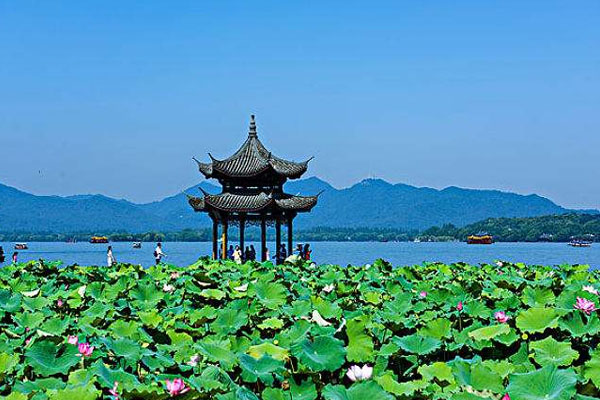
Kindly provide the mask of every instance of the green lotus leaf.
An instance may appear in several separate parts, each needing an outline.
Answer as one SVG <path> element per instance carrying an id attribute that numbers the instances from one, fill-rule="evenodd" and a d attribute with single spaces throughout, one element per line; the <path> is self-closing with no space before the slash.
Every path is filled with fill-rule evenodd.
<path id="1" fill-rule="evenodd" d="M 204 340 L 198 344 L 199 352 L 213 362 L 217 362 L 221 364 L 223 368 L 227 370 L 232 368 L 232 366 L 236 363 L 237 359 L 235 355 L 230 349 L 230 345 L 228 341 Z"/>
<path id="2" fill-rule="evenodd" d="M 527 310 L 520 312 L 516 319 L 516 325 L 521 331 L 528 332 L 542 332 L 548 328 L 557 328 L 559 315 L 554 309 L 548 308 L 531 308 Z"/>
<path id="3" fill-rule="evenodd" d="M 441 339 L 445 337 L 449 337 L 451 332 L 451 321 L 447 319 L 443 318 L 439 318 L 427 322 L 426 326 L 419 330 L 419 334 L 437 339 Z"/>
<path id="4" fill-rule="evenodd" d="M 509 384 L 506 390 L 512 399 L 517 400 L 566 400 L 571 399 L 575 394 L 576 390 L 577 374 L 571 369 L 558 369 L 554 366 L 547 366 L 531 372 L 510 375 L 509 380 Z"/>
<path id="5" fill-rule="evenodd" d="M 353 384 L 347 391 L 348 400 L 363 400 L 367 399 L 388 400 L 394 400 L 394 396 L 388 393 L 376 382 L 371 380 Z"/>
<path id="6" fill-rule="evenodd" d="M 105 365 L 101 360 L 97 360 L 90 368 L 90 370 L 94 375 L 101 386 L 108 389 L 112 388 L 115 382 L 119 382 L 119 386 L 122 390 L 131 391 L 135 388 L 140 385 L 140 383 L 135 375 L 126 372 L 122 369 L 111 369 Z"/>
<path id="7" fill-rule="evenodd" d="M 141 283 L 130 291 L 130 297 L 136 301 L 132 303 L 141 310 L 150 310 L 154 308 L 164 297 L 164 293 L 156 287 L 154 283 Z"/>
<path id="8" fill-rule="evenodd" d="M 595 349 L 591 354 L 591 358 L 584 364 L 583 373 L 584 378 L 592 381 L 596 388 L 600 388 L 600 349 Z"/>
<path id="9" fill-rule="evenodd" d="M 588 318 L 587 323 L 583 321 L 582 313 L 578 312 L 573 312 L 560 319 L 559 323 L 559 327 L 564 330 L 569 332 L 572 336 L 579 337 L 586 335 L 597 335 L 600 331 L 600 319 L 594 314 Z"/>
<path id="10" fill-rule="evenodd" d="M 274 318 L 268 318 L 266 319 L 261 323 L 257 325 L 258 328 L 264 330 L 269 329 L 273 330 L 277 330 L 283 327 L 284 323 L 281 319 L 272 317 Z"/>
<path id="11" fill-rule="evenodd" d="M 504 389 L 503 378 L 496 372 L 482 364 L 480 359 L 467 360 L 456 358 L 456 359 L 448 363 L 452 368 L 453 373 L 456 380 L 460 385 L 480 391 L 487 390 L 497 393 L 501 393 Z"/>
<path id="12" fill-rule="evenodd" d="M 224 291 L 217 289 L 203 289 L 199 294 L 204 297 L 212 299 L 221 300 L 226 297 L 226 293 Z"/>
<path id="13" fill-rule="evenodd" d="M 242 377 L 245 382 L 255 383 L 259 379 L 267 385 L 271 385 L 274 381 L 273 374 L 285 371 L 284 365 L 282 361 L 279 361 L 266 355 L 258 359 L 256 359 L 246 354 L 242 354 L 239 358 L 239 364 L 242 370 Z"/>
<path id="14" fill-rule="evenodd" d="M 257 359 L 265 355 L 270 356 L 276 360 L 285 361 L 289 359 L 289 352 L 288 350 L 268 342 L 266 342 L 259 345 L 250 346 L 246 353 Z"/>
<path id="15" fill-rule="evenodd" d="M 536 288 L 528 287 L 524 289 L 522 299 L 523 303 L 531 307 L 543 307 L 554 302 L 555 298 L 554 293 L 550 289 L 537 287 Z"/>
<path id="16" fill-rule="evenodd" d="M 507 334 L 511 331 L 509 325 L 505 324 L 497 324 L 494 325 L 483 327 L 472 331 L 468 333 L 468 336 L 477 341 L 485 340 L 489 340 L 501 335 Z"/>
<path id="17" fill-rule="evenodd" d="M 222 310 L 218 311 L 218 315 L 216 319 L 211 324 L 211 329 L 216 333 L 223 335 L 231 334 L 236 332 L 242 327 L 248 323 L 248 314 L 240 311 L 227 308 Z"/>
<path id="18" fill-rule="evenodd" d="M 400 346 L 404 351 L 414 354 L 423 355 L 431 353 L 436 350 L 441 346 L 441 341 L 434 338 L 421 336 L 416 334 L 400 337 L 395 337 L 394 342 Z"/>
<path id="19" fill-rule="evenodd" d="M 265 388 L 267 389 L 264 389 L 261 396 L 263 400 L 290 400 L 290 397 L 289 392 L 287 392 L 281 389 L 269 388 Z"/>
<path id="20" fill-rule="evenodd" d="M 339 340 L 329 336 L 319 336 L 312 340 L 306 339 L 296 344 L 292 348 L 292 353 L 305 365 L 312 370 L 317 372 L 322 371 L 335 371 L 343 364 L 346 353 L 343 346 L 343 343 Z"/>
<path id="21" fill-rule="evenodd" d="M 425 389 L 430 384 L 425 380 L 417 380 L 399 383 L 393 376 L 392 373 L 389 372 L 385 374 L 374 379 L 386 392 L 399 396 L 404 396 L 409 397 L 414 395 L 418 391 Z"/>
<path id="22" fill-rule="evenodd" d="M 28 396 L 22 393 L 16 392 L 12 392 L 7 396 L 2 399 L 7 400 L 28 400 Z"/>
<path id="23" fill-rule="evenodd" d="M 374 358 L 374 347 L 372 338 L 365 332 L 366 326 L 366 317 L 358 317 L 347 322 L 346 329 L 346 333 L 348 337 L 347 356 L 348 361 L 363 362 L 372 361 Z"/>
<path id="24" fill-rule="evenodd" d="M 293 379 L 290 382 L 290 399 L 299 400 L 316 400 L 318 395 L 316 389 L 315 384 L 308 380 L 301 381 L 298 385 Z"/>
<path id="25" fill-rule="evenodd" d="M 454 383 L 454 377 L 452 372 L 452 368 L 444 362 L 434 362 L 433 364 L 420 366 L 418 369 L 418 373 L 422 376 L 425 381 L 431 381 L 435 378 L 440 381 L 445 381 L 451 384 Z"/>
<path id="26" fill-rule="evenodd" d="M 274 310 L 279 308 L 286 302 L 287 296 L 287 292 L 286 288 L 282 285 L 277 283 L 269 282 L 265 282 L 259 281 L 253 285 L 254 292 L 256 296 L 259 300 L 266 308 Z"/>
<path id="27" fill-rule="evenodd" d="M 534 358 L 536 362 L 542 366 L 552 365 L 557 366 L 568 366 L 579 357 L 579 353 L 571 348 L 570 342 L 559 342 L 551 337 L 548 337 L 542 340 L 531 342 L 530 345 L 530 350 L 534 350 Z"/>
<path id="28" fill-rule="evenodd" d="M 0 379 L 4 375 L 11 373 L 16 365 L 19 363 L 20 357 L 18 354 L 12 354 L 0 353 Z"/>
<path id="29" fill-rule="evenodd" d="M 25 358 L 28 364 L 32 367 L 36 374 L 44 377 L 59 374 L 66 374 L 72 366 L 76 365 L 80 360 L 79 354 L 77 346 L 69 345 L 58 345 L 48 340 L 40 340 L 32 344 L 25 352 Z"/>
<path id="30" fill-rule="evenodd" d="M 217 399 L 220 400 L 259 400 L 259 398 L 252 392 L 248 389 L 244 387 L 238 387 L 238 388 L 235 393 L 235 395 L 231 397 L 226 399 L 224 397 Z"/>

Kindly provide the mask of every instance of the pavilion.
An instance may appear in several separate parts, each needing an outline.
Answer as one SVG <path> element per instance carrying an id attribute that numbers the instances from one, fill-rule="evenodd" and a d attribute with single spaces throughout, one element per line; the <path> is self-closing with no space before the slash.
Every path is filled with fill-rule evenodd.
<path id="1" fill-rule="evenodd" d="M 276 261 L 281 262 L 281 224 L 287 224 L 288 253 L 293 250 L 293 220 L 299 212 L 308 212 L 317 204 L 318 196 L 299 196 L 287 194 L 283 190 L 284 183 L 289 179 L 298 179 L 306 172 L 310 159 L 300 163 L 286 160 L 275 156 L 267 150 L 258 138 L 254 116 L 252 115 L 247 139 L 236 153 L 223 160 L 217 160 L 209 153 L 211 163 L 203 163 L 195 159 L 201 172 L 205 178 L 218 180 L 222 187 L 222 193 L 214 195 L 209 194 L 200 188 L 203 193 L 202 197 L 187 196 L 189 203 L 196 212 L 207 212 L 213 222 L 212 239 L 212 259 L 218 259 L 218 230 L 220 224 L 222 229 L 222 257 L 227 258 L 228 240 L 228 226 L 239 226 L 240 248 L 244 251 L 244 234 L 246 225 L 261 225 L 261 260 L 265 261 L 267 257 L 266 236 L 267 225 L 274 225 L 276 236 Z"/>

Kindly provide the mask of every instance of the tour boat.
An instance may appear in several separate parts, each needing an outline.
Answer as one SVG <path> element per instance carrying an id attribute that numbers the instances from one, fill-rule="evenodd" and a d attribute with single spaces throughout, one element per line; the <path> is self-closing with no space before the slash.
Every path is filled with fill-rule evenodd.
<path id="1" fill-rule="evenodd" d="M 16 243 L 14 246 L 15 249 L 18 250 L 27 250 L 28 248 L 28 247 L 27 243 Z"/>
<path id="2" fill-rule="evenodd" d="M 468 244 L 492 244 L 493 242 L 493 237 L 490 235 L 486 233 L 480 233 L 476 235 L 472 235 L 468 236 L 467 241 Z"/>
<path id="3" fill-rule="evenodd" d="M 136 249 L 140 249 L 142 246 L 141 242 L 134 242 L 133 244 L 133 248 Z"/>
<path id="4" fill-rule="evenodd" d="M 581 240 L 571 240 L 568 244 L 569 246 L 576 247 L 591 247 L 592 242 L 591 241 Z"/>
<path id="5" fill-rule="evenodd" d="M 107 243 L 109 242 L 107 237 L 103 236 L 94 236 L 90 238 L 90 243 L 98 244 L 101 243 Z"/>

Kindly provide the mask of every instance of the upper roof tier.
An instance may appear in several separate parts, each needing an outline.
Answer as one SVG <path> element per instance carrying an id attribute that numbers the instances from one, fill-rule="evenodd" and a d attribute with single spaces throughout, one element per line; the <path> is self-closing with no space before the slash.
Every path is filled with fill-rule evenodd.
<path id="1" fill-rule="evenodd" d="M 253 114 L 251 118 L 248 137 L 241 147 L 231 156 L 223 160 L 218 160 L 208 153 L 211 159 L 211 163 L 202 163 L 194 158 L 198 165 L 200 172 L 207 178 L 255 178 L 261 175 L 268 174 L 273 174 L 284 180 L 287 179 L 296 179 L 306 172 L 310 159 L 304 162 L 295 162 L 282 159 L 273 155 L 264 146 L 258 138 L 254 116 Z"/>

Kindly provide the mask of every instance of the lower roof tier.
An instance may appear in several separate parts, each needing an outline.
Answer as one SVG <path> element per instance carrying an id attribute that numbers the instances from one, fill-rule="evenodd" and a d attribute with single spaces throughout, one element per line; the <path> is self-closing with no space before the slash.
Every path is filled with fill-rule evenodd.
<path id="1" fill-rule="evenodd" d="M 317 204 L 318 196 L 296 196 L 285 194 L 269 195 L 263 192 L 258 194 L 246 195 L 227 193 L 223 193 L 215 195 L 206 194 L 202 197 L 198 197 L 188 196 L 188 201 L 195 211 L 200 212 L 208 212 L 212 210 L 216 210 L 224 212 L 244 212 L 253 213 L 267 211 L 279 211 L 308 212 Z"/>

